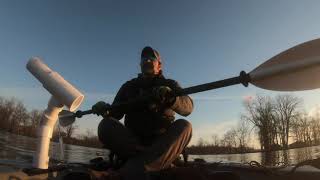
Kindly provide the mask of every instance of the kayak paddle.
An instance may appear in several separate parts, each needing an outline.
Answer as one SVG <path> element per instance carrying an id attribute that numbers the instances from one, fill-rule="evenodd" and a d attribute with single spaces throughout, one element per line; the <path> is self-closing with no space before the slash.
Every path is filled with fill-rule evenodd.
<path id="1" fill-rule="evenodd" d="M 257 67 L 249 73 L 241 71 L 239 76 L 200 85 L 184 88 L 180 94 L 176 94 L 176 96 L 186 95 L 224 87 L 242 83 L 246 88 L 249 83 L 261 88 L 270 90 L 281 91 L 298 91 L 315 89 L 320 87 L 320 80 L 317 79 L 320 77 L 320 39 L 316 39 L 297 45 L 271 58 Z M 76 117 L 80 118 L 84 115 L 93 113 L 91 110 L 83 111 L 78 111 L 75 113 L 64 110 L 59 115 L 59 123 L 63 126 L 67 126 L 73 123 Z M 144 101 L 151 97 L 144 97 L 131 100 L 129 102 L 113 105 L 109 108 L 118 108 L 133 103 Z"/>

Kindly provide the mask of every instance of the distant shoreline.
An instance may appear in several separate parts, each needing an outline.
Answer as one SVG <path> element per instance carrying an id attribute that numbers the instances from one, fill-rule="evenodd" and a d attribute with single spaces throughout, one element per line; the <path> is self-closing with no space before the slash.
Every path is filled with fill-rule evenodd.
<path id="1" fill-rule="evenodd" d="M 260 153 L 274 152 L 278 151 L 302 148 L 317 146 L 319 145 L 307 145 L 306 143 L 300 142 L 295 142 L 291 144 L 290 143 L 289 148 L 285 149 L 279 148 L 269 151 L 268 151 L 257 149 L 250 148 L 246 147 L 246 149 L 236 148 L 232 147 L 212 146 L 213 145 L 199 146 L 193 145 L 186 148 L 186 151 L 188 155 L 213 155 L 234 154 L 239 154 Z M 63 137 L 63 140 L 64 144 L 80 146 L 93 148 L 104 149 L 103 144 L 99 141 L 97 136 L 91 136 L 93 137 L 88 137 L 83 139 L 71 138 L 69 138 Z M 28 137 L 32 138 L 36 138 L 38 137 L 32 136 L 30 136 L 22 134 L 13 133 L 6 130 L 0 129 L 0 132 L 10 133 L 10 134 Z M 59 141 L 59 136 L 55 135 L 51 140 L 52 141 L 58 143 Z"/>
<path id="2" fill-rule="evenodd" d="M 190 151 L 190 147 L 187 147 L 187 151 L 189 155 L 215 155 L 232 154 L 241 154 L 258 153 L 267 153 L 279 151 L 286 151 L 292 149 L 306 148 L 309 147 L 319 146 L 320 144 L 309 145 L 305 145 L 305 143 L 299 142 L 295 142 L 291 144 L 290 144 L 288 149 L 279 148 L 268 151 L 257 149 L 252 149 L 248 151 L 244 151 L 242 152 L 238 150 L 234 150 L 233 152 L 227 152 L 229 151 L 223 152 L 215 152 L 201 153 L 197 153 L 197 152 L 202 150 L 203 148 L 204 147 L 195 146 L 194 145 Z"/>
<path id="3" fill-rule="evenodd" d="M 81 146 L 85 147 L 98 148 L 103 149 L 103 144 L 99 141 L 97 136 L 83 136 L 83 139 L 79 139 L 71 137 L 72 138 L 63 137 L 63 142 L 64 144 L 73 145 Z M 0 129 L 0 132 L 3 132 L 15 135 L 17 135 L 32 138 L 38 138 L 35 136 L 31 136 L 23 134 L 13 133 L 6 130 Z M 56 134 L 55 133 L 51 139 L 51 141 L 58 143 L 59 141 L 59 136 Z"/>

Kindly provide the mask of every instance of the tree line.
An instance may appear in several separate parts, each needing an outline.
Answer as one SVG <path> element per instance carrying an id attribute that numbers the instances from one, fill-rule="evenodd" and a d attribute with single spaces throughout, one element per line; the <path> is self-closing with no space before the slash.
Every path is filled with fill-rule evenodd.
<path id="1" fill-rule="evenodd" d="M 24 104 L 20 100 L 13 98 L 7 99 L 9 98 L 0 97 L 0 130 L 8 131 L 8 132 L 20 135 L 32 137 L 36 137 L 37 133 L 37 129 L 39 126 L 40 121 L 44 111 L 42 111 L 35 109 L 28 111 Z M 57 123 L 54 129 L 53 134 L 52 141 L 58 141 L 60 135 L 62 136 L 65 143 L 70 144 L 86 146 L 95 147 L 102 147 L 102 145 L 99 141 L 98 138 L 91 130 L 87 129 L 86 133 L 79 135 L 75 138 L 75 132 L 79 127 L 75 124 L 71 124 L 73 125 L 63 128 L 64 127 L 59 127 Z"/>
<path id="2" fill-rule="evenodd" d="M 241 114 L 240 119 L 237 125 L 227 131 L 220 137 L 216 134 L 213 135 L 210 143 L 207 142 L 200 138 L 197 144 L 190 147 L 189 148 L 190 153 L 198 154 L 236 153 L 251 152 L 258 151 L 250 148 L 248 143 L 252 137 L 257 137 L 259 142 L 261 151 L 269 151 L 292 148 L 316 145 L 320 145 L 320 114 L 318 113 L 312 116 L 308 115 L 303 107 L 303 103 L 302 99 L 290 94 L 282 94 L 276 96 L 273 98 L 269 96 L 257 96 L 248 100 L 244 101 L 245 112 Z M 293 143 L 289 144 L 290 139 Z"/>
<path id="3" fill-rule="evenodd" d="M 201 137 L 197 144 L 189 147 L 188 151 L 195 154 L 235 153 L 254 152 L 255 150 L 249 144 L 251 136 L 256 136 L 259 142 L 261 151 L 268 151 L 298 147 L 302 147 L 316 145 L 320 145 L 320 113 L 309 117 L 303 107 L 303 102 L 301 98 L 288 94 L 282 94 L 275 97 L 265 96 L 257 96 L 249 100 L 244 101 L 245 112 L 241 114 L 240 119 L 236 125 L 230 129 L 226 131 L 223 135 L 213 134 L 210 142 L 206 141 Z M 13 98 L 7 99 L 0 96 L 0 129 L 13 133 L 26 136 L 35 137 L 43 112 L 35 109 L 29 112 L 22 102 Z M 75 132 L 79 127 L 75 124 L 64 128 L 58 126 L 54 129 L 53 140 L 57 140 L 61 135 L 66 143 L 71 144 L 94 147 L 103 147 L 95 133 L 89 130 L 84 134 L 75 136 Z M 289 146 L 289 138 L 293 142 Z"/>
<path id="4" fill-rule="evenodd" d="M 301 98 L 288 94 L 283 94 L 272 98 L 268 96 L 258 96 L 251 101 L 246 101 L 244 105 L 247 111 L 240 117 L 251 123 L 254 127 L 260 143 L 260 149 L 264 151 L 270 151 L 280 149 L 287 149 L 293 147 L 298 147 L 315 145 L 319 145 L 320 137 L 320 119 L 319 115 L 309 116 L 306 112 L 302 105 L 303 102 Z M 294 142 L 289 147 L 289 140 L 290 136 Z"/>
<path id="5" fill-rule="evenodd" d="M 252 128 L 248 122 L 243 120 L 240 120 L 236 125 L 232 127 L 223 134 L 222 136 L 215 133 L 212 135 L 211 140 L 207 140 L 207 141 L 200 137 L 197 143 L 197 144 L 190 146 L 187 150 L 189 154 L 217 154 L 240 153 L 254 152 L 258 151 L 249 146 L 250 136 L 250 135 Z"/>

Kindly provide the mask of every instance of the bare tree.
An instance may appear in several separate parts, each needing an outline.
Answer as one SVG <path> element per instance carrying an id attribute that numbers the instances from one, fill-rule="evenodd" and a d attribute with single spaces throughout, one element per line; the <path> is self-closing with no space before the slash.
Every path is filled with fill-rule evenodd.
<path id="1" fill-rule="evenodd" d="M 204 147 L 206 144 L 203 138 L 199 138 L 197 144 L 199 147 Z"/>
<path id="2" fill-rule="evenodd" d="M 72 124 L 64 128 L 64 133 L 65 131 L 66 138 L 71 138 L 72 136 L 73 135 L 74 135 L 75 130 L 78 129 L 78 125 L 74 124 Z"/>
<path id="3" fill-rule="evenodd" d="M 16 101 L 16 104 L 14 110 L 12 114 L 10 126 L 9 132 L 14 132 L 20 134 L 24 134 L 26 128 L 25 128 L 28 124 L 27 125 L 27 121 L 29 117 L 28 113 L 23 103 L 19 101 Z"/>
<path id="4" fill-rule="evenodd" d="M 258 129 L 258 133 L 261 146 L 261 149 L 264 150 L 268 151 L 272 150 L 272 147 L 275 141 L 276 135 L 274 120 L 274 116 L 273 112 L 275 108 L 274 103 L 270 97 L 257 96 L 253 101 L 248 101 L 244 102 L 244 103 L 247 113 L 242 116 L 243 118 L 244 119 L 250 122 Z"/>
<path id="5" fill-rule="evenodd" d="M 15 122 L 11 122 L 11 118 L 13 113 L 15 109 L 15 99 L 11 98 L 13 99 L 7 100 L 8 99 L 3 99 L 1 100 L 0 115 L 0 122 L 2 122 L 2 128 L 9 131 L 12 131 L 14 127 L 11 126 L 15 125 Z"/>
<path id="6" fill-rule="evenodd" d="M 294 137 L 296 142 L 303 142 L 303 133 L 301 129 L 302 129 L 300 125 L 300 118 L 296 117 L 298 118 L 295 118 L 291 125 L 291 131 Z"/>
<path id="7" fill-rule="evenodd" d="M 250 126 L 248 122 L 247 120 L 246 122 L 246 120 L 242 118 L 238 123 L 236 129 L 236 135 L 235 135 L 237 140 L 238 140 L 239 147 L 242 152 L 244 152 L 246 147 L 247 147 L 247 141 L 249 137 L 250 133 Z"/>
<path id="8" fill-rule="evenodd" d="M 302 142 L 308 145 L 311 145 L 312 143 L 312 130 L 311 126 L 312 126 L 311 122 L 311 118 L 306 115 L 306 113 L 302 113 L 296 118 L 295 119 L 292 124 L 292 130 L 298 142 Z"/>
<path id="9" fill-rule="evenodd" d="M 43 114 L 43 111 L 36 110 L 32 110 L 29 114 L 29 118 L 30 124 L 29 133 L 27 133 L 31 136 L 35 136 L 36 134 L 36 130 L 40 123 L 41 118 Z"/>
<path id="10" fill-rule="evenodd" d="M 93 129 L 91 129 L 87 128 L 85 133 L 82 135 L 82 139 L 87 140 L 93 137 L 95 137 L 95 133 L 94 133 Z"/>
<path id="11" fill-rule="evenodd" d="M 212 145 L 215 146 L 219 146 L 219 144 L 220 140 L 218 135 L 217 134 L 213 134 L 212 137 Z"/>
<path id="12" fill-rule="evenodd" d="M 301 105 L 302 101 L 300 98 L 287 94 L 283 95 L 278 95 L 275 100 L 276 100 L 275 107 L 274 115 L 275 117 L 275 122 L 277 125 L 281 142 L 283 148 L 287 149 L 288 148 L 288 144 L 289 136 L 290 126 L 295 118 L 300 112 L 299 113 L 299 108 Z"/>
<path id="13" fill-rule="evenodd" d="M 4 114 L 5 110 L 4 106 L 5 108 L 4 103 L 5 105 L 5 99 L 2 97 L 0 97 L 0 128 L 2 129 L 6 129 L 8 123 L 5 119 Z"/>
<path id="14" fill-rule="evenodd" d="M 313 142 L 314 145 L 319 145 L 320 143 L 320 114 L 318 110 L 315 115 L 312 117 L 311 118 L 311 122 L 310 122 L 312 134 Z"/>
<path id="15" fill-rule="evenodd" d="M 320 143 L 320 122 L 318 118 L 316 117 L 317 118 L 312 118 L 310 122 L 311 129 L 313 142 L 313 145 L 319 145 Z"/>
<path id="16" fill-rule="evenodd" d="M 305 143 L 306 142 L 309 146 L 310 145 L 312 144 L 311 135 L 311 127 L 310 118 L 306 115 L 304 115 L 300 120 L 301 124 L 300 124 L 302 128 L 303 139 Z"/>
<path id="17" fill-rule="evenodd" d="M 232 147 L 237 147 L 236 135 L 237 133 L 236 129 L 232 128 L 231 129 L 227 131 L 224 135 L 223 140 L 225 142 L 225 146 Z"/>

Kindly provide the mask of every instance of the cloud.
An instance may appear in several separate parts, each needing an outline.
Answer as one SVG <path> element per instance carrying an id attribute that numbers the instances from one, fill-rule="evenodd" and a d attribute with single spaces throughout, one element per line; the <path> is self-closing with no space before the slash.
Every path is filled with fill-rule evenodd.
<path id="1" fill-rule="evenodd" d="M 318 104 L 315 105 L 315 106 L 311 108 L 307 114 L 309 115 L 307 116 L 314 117 L 319 117 L 320 115 L 320 105 Z"/>
<path id="2" fill-rule="evenodd" d="M 244 97 L 243 95 L 243 100 L 246 102 L 250 102 L 254 100 L 256 97 L 256 95 L 245 95 Z"/>

